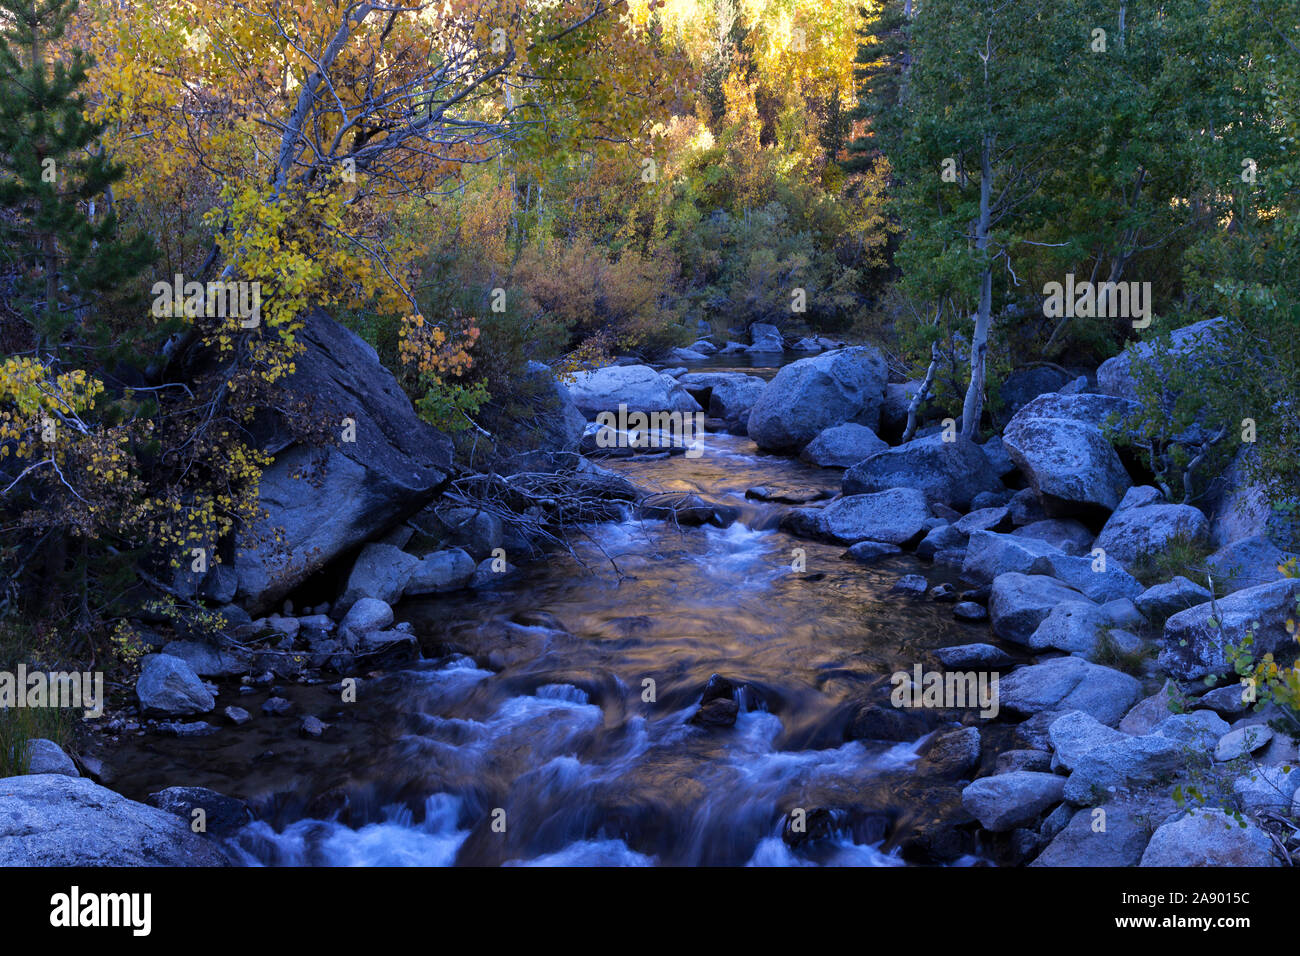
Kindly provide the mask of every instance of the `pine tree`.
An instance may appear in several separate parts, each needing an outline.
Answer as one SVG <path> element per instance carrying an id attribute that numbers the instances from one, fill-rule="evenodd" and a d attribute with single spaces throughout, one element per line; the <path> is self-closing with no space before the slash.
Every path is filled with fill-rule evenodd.
<path id="1" fill-rule="evenodd" d="M 145 237 L 120 238 L 117 216 L 111 208 L 111 186 L 123 177 L 124 169 L 110 161 L 98 143 L 103 126 L 86 120 L 83 87 L 91 61 L 75 48 L 62 60 L 55 53 L 79 0 L 0 0 L 0 255 L 17 278 L 11 301 L 32 326 L 38 352 L 55 355 L 84 321 L 87 310 L 105 294 L 135 277 L 154 256 L 152 243 Z M 82 328 L 75 337 L 83 341 L 95 340 L 94 329 Z"/>
<path id="2" fill-rule="evenodd" d="M 867 124 L 863 135 L 854 139 L 848 145 L 849 157 L 840 164 L 846 173 L 864 172 L 873 166 L 878 155 L 885 149 L 882 138 L 889 130 L 898 128 L 900 124 L 889 119 L 892 113 L 900 108 L 908 55 L 907 28 L 911 18 L 911 0 L 884 0 L 877 5 L 859 10 L 864 24 L 856 31 L 860 41 L 855 59 L 854 77 L 858 82 L 858 105 L 848 113 L 849 121 Z"/>

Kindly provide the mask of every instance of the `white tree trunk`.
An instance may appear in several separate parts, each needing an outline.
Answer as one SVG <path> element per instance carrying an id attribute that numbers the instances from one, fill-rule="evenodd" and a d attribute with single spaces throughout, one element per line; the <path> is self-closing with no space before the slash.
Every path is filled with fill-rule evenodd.
<path id="1" fill-rule="evenodd" d="M 983 408 L 984 398 L 987 345 L 991 320 L 992 264 L 987 262 L 981 280 L 980 299 L 970 351 L 971 375 L 963 406 L 961 436 L 965 440 L 973 440 L 977 432 Z M 976 247 L 982 253 L 987 251 L 989 238 L 992 183 L 992 159 L 993 143 L 991 134 L 986 134 L 981 145 L 981 174 L 979 219 L 976 225 Z"/>

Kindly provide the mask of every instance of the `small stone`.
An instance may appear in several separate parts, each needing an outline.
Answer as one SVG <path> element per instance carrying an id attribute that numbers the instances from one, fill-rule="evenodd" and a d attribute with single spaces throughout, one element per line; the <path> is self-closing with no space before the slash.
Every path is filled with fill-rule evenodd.
<path id="1" fill-rule="evenodd" d="M 309 715 L 302 718 L 299 728 L 299 735 L 308 738 L 319 738 L 331 725 L 322 721 L 317 717 Z"/>
<path id="2" fill-rule="evenodd" d="M 267 715 L 286 715 L 292 710 L 293 706 L 292 702 L 282 697 L 269 697 L 262 705 L 262 712 Z"/>
<path id="3" fill-rule="evenodd" d="M 928 588 L 928 583 L 924 577 L 920 575 L 911 574 L 900 577 L 891 588 L 891 593 L 901 593 L 910 596 L 920 596 L 925 594 Z"/>
<path id="4" fill-rule="evenodd" d="M 962 601 L 953 606 L 953 614 L 957 619 L 969 622 L 979 622 L 987 620 L 988 612 L 983 606 L 969 601 Z"/>
<path id="5" fill-rule="evenodd" d="M 227 720 L 236 725 L 241 725 L 248 722 L 251 718 L 249 712 L 243 708 L 231 705 L 225 708 L 223 713 Z"/>

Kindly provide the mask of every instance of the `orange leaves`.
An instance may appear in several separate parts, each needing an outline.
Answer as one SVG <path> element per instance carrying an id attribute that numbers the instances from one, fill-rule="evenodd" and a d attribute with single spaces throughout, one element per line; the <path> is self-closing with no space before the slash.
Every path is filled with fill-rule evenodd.
<path id="1" fill-rule="evenodd" d="M 472 364 L 470 350 L 480 334 L 475 319 L 455 320 L 447 325 L 427 323 L 423 315 L 417 313 L 404 316 L 399 335 L 399 357 L 426 385 L 440 382 L 447 378 L 462 375 Z"/>

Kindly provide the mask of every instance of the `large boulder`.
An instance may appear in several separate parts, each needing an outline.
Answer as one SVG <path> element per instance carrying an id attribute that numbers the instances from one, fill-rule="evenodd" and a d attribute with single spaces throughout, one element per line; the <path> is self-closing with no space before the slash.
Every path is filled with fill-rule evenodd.
<path id="1" fill-rule="evenodd" d="M 1203 544 L 1209 538 L 1209 522 L 1198 508 L 1182 504 L 1150 504 L 1143 507 L 1124 508 L 1111 515 L 1097 538 L 1096 546 L 1104 550 L 1107 556 L 1128 564 L 1143 556 L 1163 552 L 1171 542 L 1181 538 L 1195 544 Z"/>
<path id="2" fill-rule="evenodd" d="M 1066 601 L 1056 606 L 1028 638 L 1027 646 L 1034 650 L 1058 650 L 1087 657 L 1093 656 L 1110 624 L 1109 616 L 1102 607 L 1089 601 Z"/>
<path id="3" fill-rule="evenodd" d="M 403 592 L 405 596 L 414 597 L 457 590 L 467 586 L 476 569 L 476 561 L 466 552 L 459 547 L 431 553 L 422 558 L 411 573 Z"/>
<path id="4" fill-rule="evenodd" d="M 800 458 L 807 463 L 822 467 L 834 467 L 847 468 L 873 455 L 887 450 L 890 446 L 866 426 L 850 423 L 846 423 L 825 429 L 801 451 Z"/>
<path id="5" fill-rule="evenodd" d="M 703 410 L 676 378 L 643 365 L 625 365 L 621 366 L 609 366 L 577 374 L 569 387 L 569 394 L 575 406 L 589 419 L 593 419 L 602 412 L 617 413 L 621 405 L 625 405 L 628 412 L 670 412 L 693 413 Z"/>
<path id="6" fill-rule="evenodd" d="M 932 500 L 960 510 L 969 508 L 974 497 L 982 492 L 1001 490 L 1003 486 L 995 470 L 979 446 L 965 441 L 944 442 L 941 434 L 933 434 L 876 454 L 854 465 L 845 474 L 842 487 L 846 494 L 870 493 L 890 488 L 905 487 L 921 490 Z"/>
<path id="7" fill-rule="evenodd" d="M 755 323 L 750 327 L 751 340 L 752 344 L 748 347 L 747 351 L 758 352 L 781 353 L 784 348 L 782 335 L 776 326 L 763 323 Z"/>
<path id="8" fill-rule="evenodd" d="M 971 535 L 962 569 L 964 577 L 977 582 L 986 582 L 1009 572 L 1051 576 L 1076 589 L 1092 601 L 1107 601 L 1135 597 L 1143 591 L 1141 585 L 1117 564 L 1107 563 L 1103 569 L 1090 558 L 1066 554 L 1048 542 L 1036 538 L 976 530 Z"/>
<path id="9" fill-rule="evenodd" d="M 182 658 L 168 654 L 148 654 L 143 658 L 140 676 L 137 681 L 136 692 L 142 709 L 147 713 L 169 715 L 184 715 L 205 713 L 215 708 L 215 700 L 189 664 Z"/>
<path id="10" fill-rule="evenodd" d="M 1152 827 L 1178 812 L 1171 800 L 1162 800 L 1150 797 L 1135 797 L 1119 802 L 1107 802 L 1104 818 L 1099 816 L 1091 809 L 1081 809 L 1074 813 L 1067 825 L 1030 865 L 1038 867 L 1125 867 L 1138 865 L 1150 839 Z"/>
<path id="11" fill-rule="evenodd" d="M 1212 596 L 1207 589 L 1182 576 L 1176 576 L 1171 581 L 1153 586 L 1134 599 L 1134 603 L 1141 614 L 1149 621 L 1160 624 L 1172 615 L 1209 601 Z"/>
<path id="12" fill-rule="evenodd" d="M 1103 362 L 1097 371 L 1097 385 L 1101 392 L 1109 396 L 1132 400 L 1137 397 L 1137 382 L 1134 375 L 1135 368 L 1150 365 L 1155 360 L 1156 346 L 1150 342 L 1141 342 L 1130 347 L 1120 354 Z M 1221 350 L 1218 346 L 1219 337 L 1229 331 L 1230 326 L 1224 318 L 1220 317 L 1195 323 L 1173 332 L 1168 350 L 1169 354 L 1177 356 L 1199 356 L 1206 362 L 1211 362 Z"/>
<path id="13" fill-rule="evenodd" d="M 1070 374 L 1058 368 L 1047 366 L 1036 366 L 1012 371 L 1001 384 L 997 390 L 1001 405 L 1001 419 L 1005 420 L 1034 399 L 1043 394 L 1056 392 L 1071 380 Z"/>
<path id="14" fill-rule="evenodd" d="M 874 429 L 878 427 L 887 378 L 886 363 L 877 349 L 862 346 L 835 350 L 800 360 L 783 367 L 762 391 L 750 414 L 747 434 L 760 448 L 773 451 L 797 451 L 830 426 L 850 422 Z"/>
<path id="15" fill-rule="evenodd" d="M 751 410 L 767 383 L 760 377 L 743 373 L 727 372 L 695 372 L 681 376 L 678 380 L 704 409 L 710 417 L 721 419 L 729 424 L 742 425 L 746 423 Z"/>
<path id="16" fill-rule="evenodd" d="M 345 552 L 387 530 L 431 500 L 449 477 L 451 441 L 419 418 L 401 388 L 367 343 L 320 312 L 313 313 L 297 336 L 306 350 L 294 359 L 295 372 L 286 379 L 284 407 L 307 409 L 311 418 L 341 437 L 338 444 L 321 448 L 295 442 L 286 423 L 273 411 L 264 412 L 255 431 L 260 444 L 275 460 L 262 474 L 258 492 L 268 518 L 241 535 L 234 565 L 238 581 L 238 599 L 253 615 L 264 613 L 315 572 Z"/>
<path id="17" fill-rule="evenodd" d="M 1048 729 L 1048 737 L 1054 753 L 1052 769 L 1071 771 L 1082 757 L 1096 747 L 1125 739 L 1130 735 L 1107 726 L 1088 714 L 1075 710 L 1064 714 L 1053 721 Z"/>
<path id="18" fill-rule="evenodd" d="M 1258 658 L 1268 653 L 1279 654 L 1294 647 L 1294 639 L 1286 628 L 1286 622 L 1295 616 L 1297 600 L 1300 596 L 1300 579 L 1288 578 L 1236 592 L 1215 602 L 1207 602 L 1172 615 L 1165 623 L 1159 663 L 1170 675 L 1183 680 L 1223 674 L 1230 670 L 1225 654 L 1225 641 L 1240 646 L 1256 622 L 1251 652 Z"/>
<path id="19" fill-rule="evenodd" d="M 1275 582 L 1282 576 L 1278 568 L 1290 558 L 1267 537 L 1261 534 L 1237 540 L 1222 547 L 1205 561 L 1217 591 L 1230 592 L 1257 585 Z"/>
<path id="20" fill-rule="evenodd" d="M 1273 855 L 1273 846 L 1268 836 L 1252 822 L 1245 821 L 1245 826 L 1220 809 L 1198 809 L 1172 822 L 1165 823 L 1154 832 L 1141 858 L 1140 865 L 1144 867 L 1180 867 L 1201 866 L 1224 867 L 1264 867 L 1280 865 Z"/>
<path id="21" fill-rule="evenodd" d="M 963 789 L 961 797 L 963 808 L 978 820 L 985 829 L 994 832 L 1002 832 L 1033 824 L 1045 810 L 1061 801 L 1065 780 L 1056 774 L 1027 771 L 1014 771 L 981 778 L 973 782 Z"/>
<path id="22" fill-rule="evenodd" d="M 1082 593 L 1048 576 L 1009 572 L 999 575 L 993 582 L 988 606 L 993 633 L 1006 640 L 1023 645 L 1057 605 L 1066 602 L 1086 600 Z"/>
<path id="23" fill-rule="evenodd" d="M 1000 680 L 1000 699 L 1002 707 L 1011 713 L 1028 716 L 1047 711 L 1082 711 L 1108 727 L 1116 726 L 1141 695 L 1141 683 L 1132 676 L 1072 656 L 1058 658 L 1018 669 Z"/>
<path id="24" fill-rule="evenodd" d="M 1079 556 L 1086 554 L 1093 548 L 1094 535 L 1088 528 L 1076 520 L 1057 518 L 1034 521 L 1017 528 L 1010 533 L 1018 537 L 1035 538 L 1050 543 L 1068 555 Z"/>
<path id="25" fill-rule="evenodd" d="M 337 613 L 345 613 L 357 601 L 364 597 L 376 598 L 389 604 L 395 603 L 401 596 L 414 571 L 420 563 L 419 558 L 389 544 L 371 543 L 363 547 L 352 568 L 343 593 L 333 605 Z"/>
<path id="26" fill-rule="evenodd" d="M 1115 451 L 1097 427 L 1085 422 L 1061 418 L 1021 417 L 1033 406 L 1032 402 L 1007 425 L 1003 438 L 1005 448 L 1026 477 L 1048 516 L 1065 516 L 1113 511 L 1132 482 Z"/>
<path id="27" fill-rule="evenodd" d="M 230 863 L 215 843 L 191 831 L 187 823 L 172 814 L 130 800 L 87 779 L 57 774 L 39 774 L 0 779 L 0 866 L 224 866 Z"/>
<path id="28" fill-rule="evenodd" d="M 854 495 L 837 499 L 823 509 L 818 520 L 818 529 L 824 535 L 839 543 L 850 544 L 865 540 L 901 545 L 914 541 L 922 535 L 931 516 L 925 495 L 913 489 L 898 488 L 874 494 Z"/>

